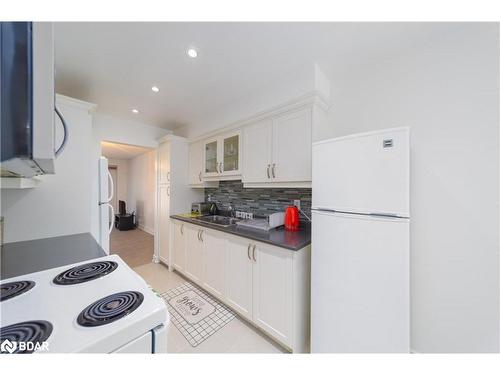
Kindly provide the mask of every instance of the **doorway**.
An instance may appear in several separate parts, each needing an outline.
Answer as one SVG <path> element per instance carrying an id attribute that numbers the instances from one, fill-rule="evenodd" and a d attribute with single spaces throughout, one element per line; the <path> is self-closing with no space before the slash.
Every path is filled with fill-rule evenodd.
<path id="1" fill-rule="evenodd" d="M 101 144 L 101 154 L 108 159 L 108 168 L 114 183 L 113 197 L 110 203 L 115 211 L 115 225 L 110 234 L 110 254 L 117 254 L 132 268 L 151 263 L 154 253 L 154 240 L 155 216 L 154 211 L 156 203 L 156 149 L 114 142 L 104 141 Z M 124 215 L 119 208 L 126 210 Z"/>

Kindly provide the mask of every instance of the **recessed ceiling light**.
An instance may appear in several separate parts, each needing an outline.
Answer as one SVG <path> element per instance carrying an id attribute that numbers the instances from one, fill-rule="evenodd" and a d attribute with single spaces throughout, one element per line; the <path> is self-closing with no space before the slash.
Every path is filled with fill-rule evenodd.
<path id="1" fill-rule="evenodd" d="M 156 86 L 154 86 L 150 89 L 152 89 L 152 91 L 156 93 L 160 91 L 160 89 Z"/>
<path id="2" fill-rule="evenodd" d="M 138 114 L 140 112 L 136 109 L 132 109 L 132 111 L 134 114 Z"/>
<path id="3" fill-rule="evenodd" d="M 198 55 L 197 51 L 195 49 L 191 48 L 187 50 L 187 52 L 188 56 L 192 58 L 196 58 Z"/>

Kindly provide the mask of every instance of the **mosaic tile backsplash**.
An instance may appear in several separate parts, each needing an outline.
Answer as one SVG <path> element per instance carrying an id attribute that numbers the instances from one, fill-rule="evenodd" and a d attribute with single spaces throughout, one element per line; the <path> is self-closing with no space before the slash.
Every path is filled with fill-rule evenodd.
<path id="1" fill-rule="evenodd" d="M 284 211 L 287 206 L 292 205 L 294 199 L 301 199 L 301 208 L 310 218 L 311 212 L 311 200 L 312 194 L 310 188 L 244 188 L 242 181 L 220 181 L 218 188 L 205 188 L 205 201 L 208 201 L 209 195 L 212 201 L 216 203 L 220 210 L 227 210 L 230 204 L 238 211 L 250 212 L 259 216 L 264 216 L 277 211 Z"/>

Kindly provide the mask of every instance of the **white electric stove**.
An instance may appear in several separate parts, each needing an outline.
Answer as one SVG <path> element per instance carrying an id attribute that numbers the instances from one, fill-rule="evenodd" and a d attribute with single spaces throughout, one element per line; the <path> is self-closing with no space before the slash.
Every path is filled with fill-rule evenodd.
<path id="1" fill-rule="evenodd" d="M 167 335 L 170 319 L 165 303 L 146 283 L 142 278 L 126 265 L 118 255 L 113 255 L 4 280 L 0 284 L 1 291 L 0 314 L 0 348 L 2 352 L 70 353 L 75 352 L 106 353 L 167 353 Z"/>

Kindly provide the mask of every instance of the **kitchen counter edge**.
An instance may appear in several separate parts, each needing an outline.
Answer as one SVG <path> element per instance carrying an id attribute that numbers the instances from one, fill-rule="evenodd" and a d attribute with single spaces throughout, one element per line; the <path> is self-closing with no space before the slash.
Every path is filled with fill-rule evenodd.
<path id="1" fill-rule="evenodd" d="M 263 231 L 239 228 L 235 225 L 230 227 L 224 227 L 199 221 L 200 220 L 179 215 L 171 215 L 170 218 L 176 220 L 181 221 L 234 235 L 265 243 L 293 251 L 297 251 L 311 244 L 311 232 L 309 224 L 302 224 L 299 231 L 293 232 L 287 231 L 282 227 L 277 229 L 273 229 L 268 232 Z"/>

